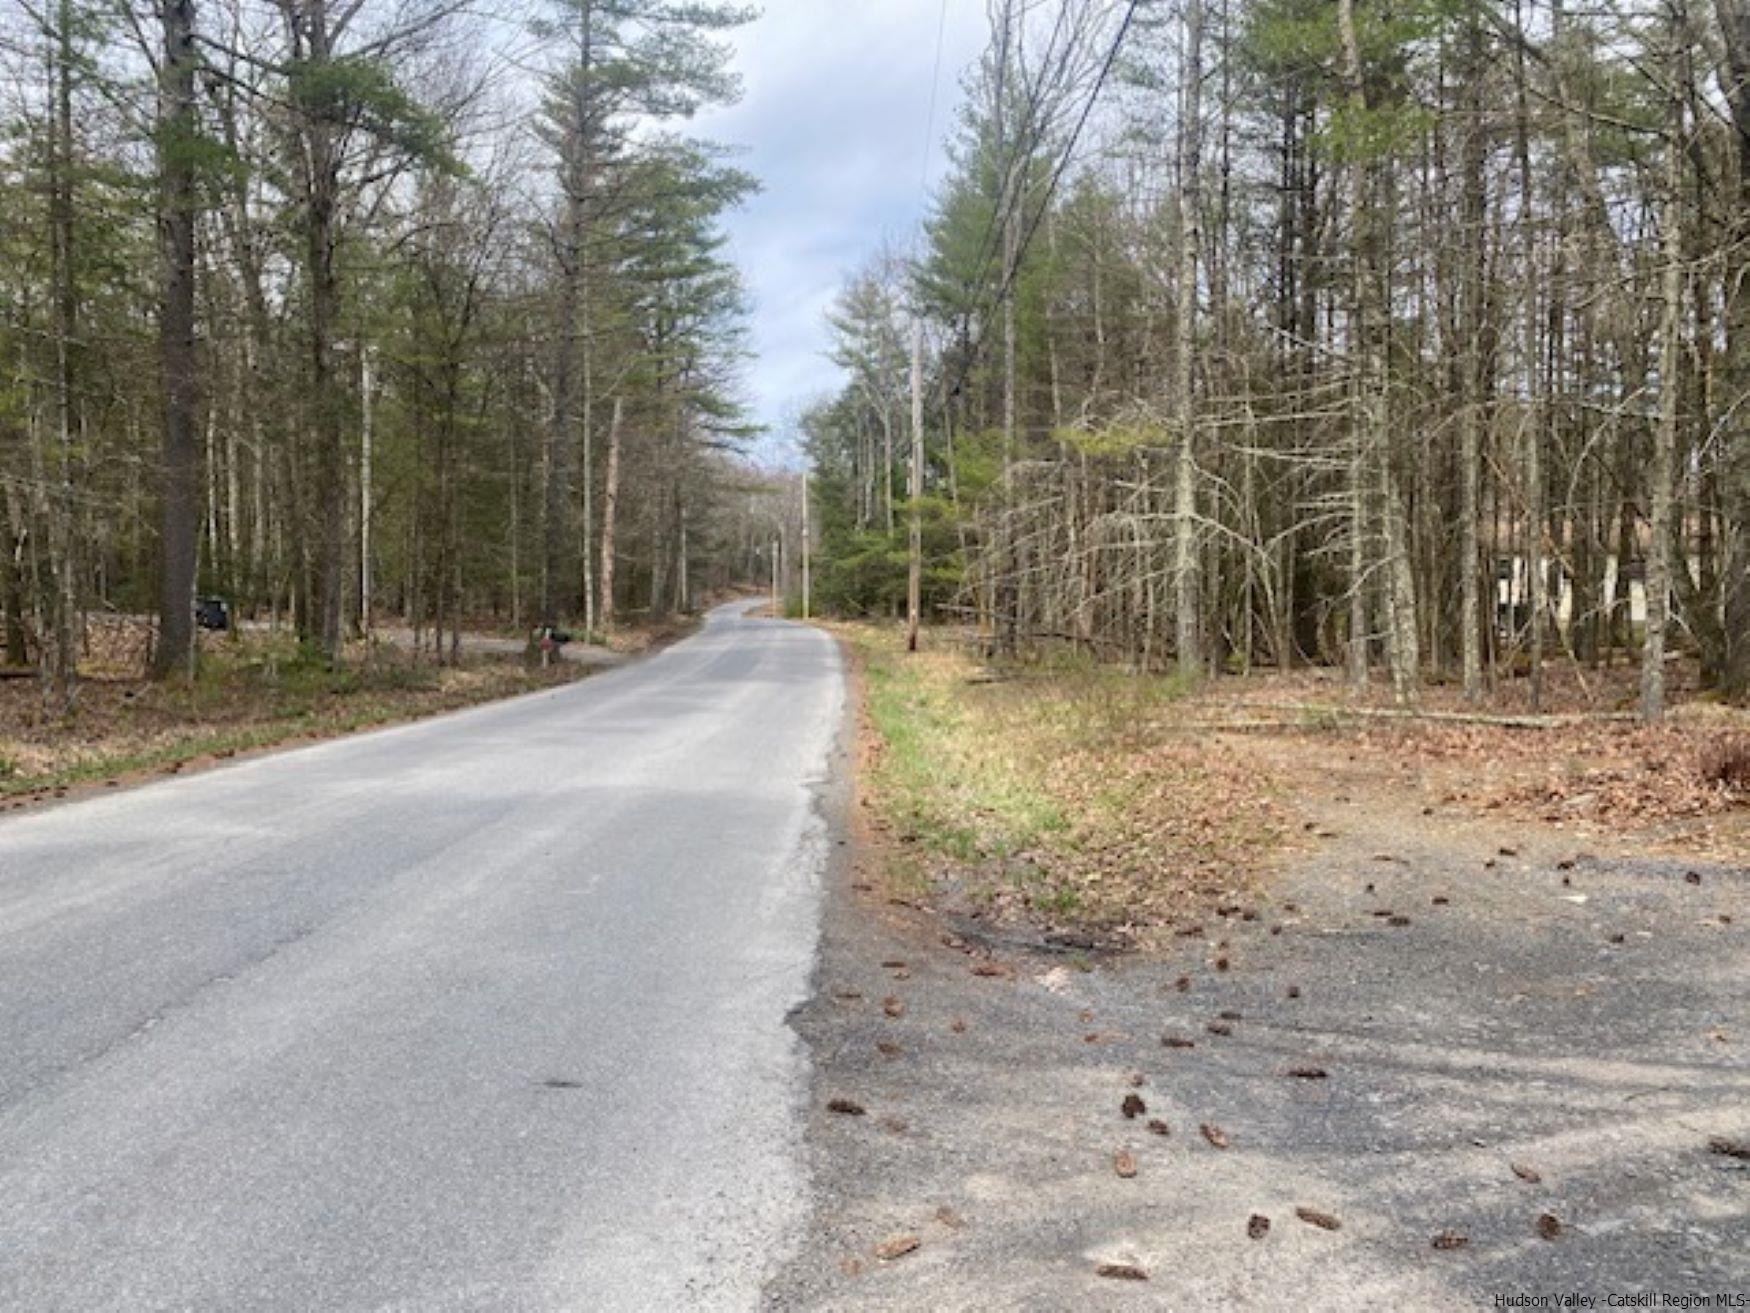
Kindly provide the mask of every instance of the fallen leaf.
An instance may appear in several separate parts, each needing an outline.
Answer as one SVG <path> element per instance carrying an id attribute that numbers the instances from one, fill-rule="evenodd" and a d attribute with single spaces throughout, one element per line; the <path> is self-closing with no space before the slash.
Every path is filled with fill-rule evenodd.
<path id="1" fill-rule="evenodd" d="M 1234 1010 L 1225 1010 L 1218 1013 L 1218 1017 L 1222 1020 L 1226 1021 L 1235 1022 L 1242 1020 L 1242 1014 Z"/>
<path id="2" fill-rule="evenodd" d="M 1708 1147 L 1711 1152 L 1741 1160 L 1750 1160 L 1750 1141 L 1721 1136 L 1716 1136 L 1709 1139 Z"/>
<path id="3" fill-rule="evenodd" d="M 1467 1246 L 1469 1242 L 1467 1236 L 1452 1230 L 1445 1230 L 1436 1234 L 1431 1241 L 1432 1247 L 1438 1250 L 1456 1250 Z"/>
<path id="4" fill-rule="evenodd" d="M 1686 871 L 1685 878 L 1686 882 L 1692 885 L 1700 885 L 1702 882 L 1702 876 L 1700 872 L 1695 870 Z"/>
<path id="5" fill-rule="evenodd" d="M 1531 1184 L 1538 1184 L 1542 1182 L 1542 1174 L 1536 1169 L 1528 1165 L 1520 1163 L 1510 1163 L 1512 1173 L 1521 1180 Z"/>
<path id="6" fill-rule="evenodd" d="M 906 1006 L 903 1000 L 896 996 L 887 996 L 883 1002 L 883 1011 L 888 1017 L 897 1019 L 905 1014 Z"/>
<path id="7" fill-rule="evenodd" d="M 1191 984 L 1191 978 L 1187 975 L 1180 975 L 1175 982 L 1175 987 L 1178 992 L 1187 992 Z"/>
<path id="8" fill-rule="evenodd" d="M 935 1219 L 944 1226 L 957 1230 L 965 1227 L 965 1221 L 955 1210 L 948 1206 L 943 1205 L 936 1210 Z"/>
<path id="9" fill-rule="evenodd" d="M 878 1041 L 876 1045 L 877 1051 L 883 1056 L 889 1059 L 893 1059 L 902 1055 L 903 1051 L 900 1045 L 889 1041 Z"/>
<path id="10" fill-rule="evenodd" d="M 978 962 L 972 966 L 971 973 L 975 976 L 989 978 L 998 978 L 1011 974 L 1007 968 L 999 964 L 988 962 Z"/>
<path id="11" fill-rule="evenodd" d="M 1148 1274 L 1141 1268 L 1133 1264 L 1109 1262 L 1099 1264 L 1095 1270 L 1097 1276 L 1110 1279 L 1133 1281 L 1148 1281 Z"/>
<path id="12" fill-rule="evenodd" d="M 1133 1119 L 1147 1111 L 1146 1104 L 1142 1098 L 1132 1092 L 1126 1095 L 1121 1105 L 1121 1112 L 1126 1119 Z"/>
<path id="13" fill-rule="evenodd" d="M 1219 1126 L 1209 1123 L 1205 1123 L 1200 1125 L 1200 1130 L 1205 1139 L 1213 1146 L 1219 1149 L 1227 1149 L 1230 1142 L 1226 1134 Z"/>
<path id="14" fill-rule="evenodd" d="M 1402 915 L 1394 915 L 1388 918 L 1388 924 L 1395 927 L 1405 927 L 1412 924 L 1411 920 L 1408 916 Z"/>
<path id="15" fill-rule="evenodd" d="M 918 1236 L 907 1234 L 892 1237 L 876 1245 L 874 1249 L 875 1256 L 884 1261 L 893 1261 L 920 1248 L 921 1241 Z"/>
<path id="16" fill-rule="evenodd" d="M 905 960 L 892 959 L 881 962 L 882 967 L 888 969 L 901 969 L 906 968 L 908 964 Z"/>
<path id="17" fill-rule="evenodd" d="M 1251 1239 L 1256 1240 L 1262 1239 L 1270 1229 L 1271 1223 L 1269 1217 L 1255 1213 L 1249 1217 L 1247 1225 L 1247 1234 Z"/>
<path id="18" fill-rule="evenodd" d="M 1232 1026 L 1224 1022 L 1214 1021 L 1207 1024 L 1205 1028 L 1208 1033 L 1219 1036 L 1230 1036 L 1233 1032 Z"/>
<path id="19" fill-rule="evenodd" d="M 1164 1047 L 1172 1049 L 1191 1049 L 1195 1047 L 1195 1042 L 1186 1038 L 1175 1036 L 1163 1036 L 1161 1042 Z"/>
<path id="20" fill-rule="evenodd" d="M 956 1017 L 951 1021 L 950 1026 L 951 1031 L 955 1033 L 964 1033 L 967 1029 L 967 1024 L 963 1018 Z"/>
<path id="21" fill-rule="evenodd" d="M 1137 1165 L 1133 1156 L 1129 1151 L 1120 1149 L 1114 1156 L 1113 1168 L 1117 1176 L 1126 1179 L 1135 1177 L 1137 1173 Z"/>
<path id="22" fill-rule="evenodd" d="M 1336 1231 L 1341 1229 L 1341 1221 L 1335 1216 L 1324 1211 L 1304 1206 L 1297 1206 L 1295 1210 L 1296 1216 L 1305 1223 L 1327 1231 Z"/>
<path id="23" fill-rule="evenodd" d="M 1328 1078 L 1328 1073 L 1325 1069 L 1315 1066 L 1294 1066 L 1287 1069 L 1285 1074 L 1290 1077 L 1311 1080 L 1322 1080 Z"/>
<path id="24" fill-rule="evenodd" d="M 1147 1128 L 1151 1133 L 1164 1137 L 1170 1135 L 1170 1127 L 1165 1121 L 1158 1118 L 1150 1118 L 1146 1124 Z"/>
<path id="25" fill-rule="evenodd" d="M 1290 999 L 1299 999 L 1301 996 L 1301 988 L 1297 985 L 1289 985 L 1286 991 L 1286 997 Z"/>
<path id="26" fill-rule="evenodd" d="M 1554 1240 L 1562 1234 L 1563 1228 L 1562 1222 L 1553 1214 L 1545 1212 L 1539 1216 L 1536 1223 L 1537 1232 L 1544 1240 Z"/>
<path id="27" fill-rule="evenodd" d="M 834 1113 L 852 1116 L 864 1116 L 867 1109 L 860 1103 L 850 1099 L 842 1098 L 832 1098 L 827 1105 L 828 1110 Z"/>
<path id="28" fill-rule="evenodd" d="M 1230 962 L 1228 957 L 1223 956 L 1217 958 L 1214 964 L 1217 972 L 1227 972 L 1230 968 Z"/>

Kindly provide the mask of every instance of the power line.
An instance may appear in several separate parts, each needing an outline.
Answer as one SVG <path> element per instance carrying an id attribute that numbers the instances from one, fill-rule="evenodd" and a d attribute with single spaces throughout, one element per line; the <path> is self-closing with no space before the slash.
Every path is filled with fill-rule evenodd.
<path id="1" fill-rule="evenodd" d="M 1086 125 L 1112 71 L 1135 19 L 1141 0 L 1128 0 L 1119 28 L 1097 74 L 1094 85 L 1047 183 L 1041 202 L 1031 219 L 995 297 L 995 303 L 1000 305 L 1012 291 L 1013 285 L 1040 224 L 1048 211 Z M 986 337 L 982 332 L 978 340 L 972 343 L 948 393 L 950 397 L 957 395 L 984 348 Z M 977 281 L 983 282 L 982 267 Z"/>
<path id="2" fill-rule="evenodd" d="M 920 189 L 927 203 L 930 157 L 934 142 L 934 124 L 938 101 L 941 71 L 943 61 L 949 0 L 941 0 L 935 55 L 928 106 L 922 163 L 920 171 Z"/>
<path id="3" fill-rule="evenodd" d="M 1005 147 L 1003 191 L 980 239 L 975 264 L 976 272 L 972 281 L 976 303 L 961 316 L 961 337 L 969 330 L 973 313 L 979 306 L 976 296 L 997 253 L 996 234 L 1004 231 L 1024 197 L 1024 188 L 1016 185 L 1008 161 L 1028 159 L 1043 138 L 1047 120 L 1040 113 L 1045 103 L 1047 87 L 1055 80 L 1051 68 L 1058 42 L 1064 33 L 1073 0 L 1060 0 L 1057 17 L 1041 63 L 1041 76 L 1034 86 L 1025 86 L 1019 128 L 1013 145 Z M 1074 42 L 1062 55 L 1066 68 Z M 1005 93 L 1005 82 L 998 81 L 999 100 Z M 1007 30 L 1005 26 L 1004 61 L 1008 59 Z M 1003 113 L 1000 102 L 996 112 Z"/>

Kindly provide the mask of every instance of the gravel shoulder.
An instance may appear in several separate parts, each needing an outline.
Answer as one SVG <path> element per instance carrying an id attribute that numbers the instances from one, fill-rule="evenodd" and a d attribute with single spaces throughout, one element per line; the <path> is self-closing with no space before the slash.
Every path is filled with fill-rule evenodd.
<path id="1" fill-rule="evenodd" d="M 807 1241 L 766 1292 L 771 1308 L 1036 1309 L 1127 1307 L 1494 1308 L 1497 1295 L 1750 1292 L 1750 1163 L 1710 1149 L 1710 1139 L 1750 1140 L 1750 871 L 1600 845 L 1582 853 L 1572 836 L 1425 806 L 1413 791 L 1352 791 L 1337 771 L 1327 787 L 1294 797 L 1309 826 L 1299 850 L 1251 901 L 1154 954 L 1095 959 L 992 951 L 927 911 L 892 901 L 880 849 L 858 833 L 856 804 L 843 800 L 848 855 L 830 884 L 816 994 L 792 1019 L 813 1055 L 814 1077 L 808 1136 L 816 1202 Z M 1338 1222 L 1335 1231 L 1300 1218 L 1297 1207 Z"/>

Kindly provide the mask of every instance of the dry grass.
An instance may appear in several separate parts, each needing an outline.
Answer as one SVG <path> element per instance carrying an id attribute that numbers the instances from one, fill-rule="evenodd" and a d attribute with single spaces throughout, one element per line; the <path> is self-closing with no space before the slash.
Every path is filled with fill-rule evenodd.
<path id="1" fill-rule="evenodd" d="M 1728 733 L 1703 747 L 1698 756 L 1699 773 L 1704 783 L 1710 785 L 1727 794 L 1750 800 L 1750 734 Z"/>
<path id="2" fill-rule="evenodd" d="M 892 628 L 841 626 L 862 671 L 870 752 L 865 782 L 873 812 L 916 890 L 934 904 L 1052 931 L 1092 931 L 1136 941 L 1244 900 L 1288 831 L 1271 777 L 1233 746 L 1185 743 L 1151 728 L 1185 692 L 1179 683 L 1076 664 L 993 673 L 936 634 L 923 653 L 908 657 Z"/>

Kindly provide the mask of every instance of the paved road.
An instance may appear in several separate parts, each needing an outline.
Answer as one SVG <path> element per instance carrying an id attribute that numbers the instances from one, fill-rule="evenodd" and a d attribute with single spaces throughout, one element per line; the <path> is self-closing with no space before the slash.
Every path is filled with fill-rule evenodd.
<path id="1" fill-rule="evenodd" d="M 740 605 L 715 611 L 703 632 L 647 661 L 568 688 L 0 822 L 0 1309 L 476 1309 L 747 1307 L 795 1237 L 807 1204 L 799 1150 L 807 1064 L 785 1014 L 806 996 L 817 936 L 824 835 L 814 807 L 843 697 L 833 644 L 814 630 L 739 616 Z"/>
<path id="2" fill-rule="evenodd" d="M 1584 856 L 1572 833 L 1446 808 L 1425 819 L 1417 789 L 1344 796 L 1355 780 L 1340 749 L 1323 748 L 1335 801 L 1304 789 L 1293 797 L 1323 835 L 1243 901 L 1259 918 L 1208 916 L 1201 934 L 1084 972 L 1064 958 L 1000 950 L 1014 978 L 972 975 L 965 955 L 940 946 L 941 921 L 875 916 L 841 892 L 829 898 L 818 988 L 795 1022 L 812 1049 L 820 1094 L 863 1102 L 866 1118 L 832 1117 L 816 1099 L 811 1124 L 817 1225 L 767 1293 L 781 1309 L 1090 1311 L 1235 1309 L 1332 1313 L 1505 1309 L 1509 1297 L 1593 1299 L 1592 1308 L 1680 1308 L 1666 1298 L 1729 1293 L 1743 1301 L 1688 1306 L 1750 1308 L 1750 1163 L 1708 1150 L 1711 1137 L 1750 1142 L 1750 870 L 1646 856 Z M 902 1232 L 923 1243 L 900 1263 L 874 1260 L 873 1247 Z M 1098 1276 L 1101 1263 L 1137 1264 L 1146 1285 Z M 1336 1215 L 1336 1233 L 1301 1220 L 1297 1206 Z M 1435 1249 L 1432 1237 L 1452 1230 L 1468 1240 L 1460 1249 Z M 1114 1172 L 1119 1149 L 1134 1155 L 1135 1177 Z M 1205 1122 L 1223 1128 L 1225 1151 L 1198 1132 Z M 877 1001 L 891 992 L 907 1004 L 895 1019 Z M 1125 1117 L 1123 1099 L 1143 1098 L 1147 1116 Z M 1561 1224 L 1552 1239 L 1538 1229 L 1546 1212 Z"/>

